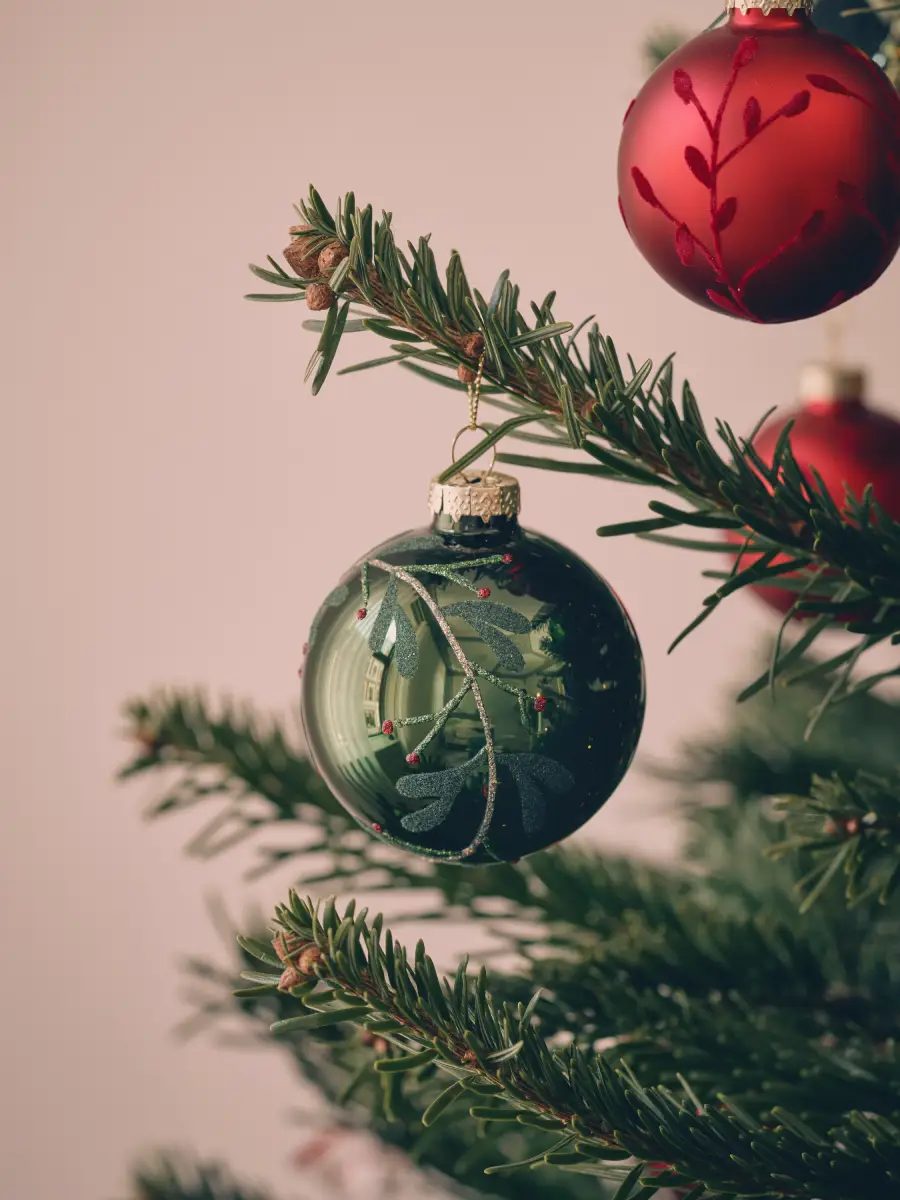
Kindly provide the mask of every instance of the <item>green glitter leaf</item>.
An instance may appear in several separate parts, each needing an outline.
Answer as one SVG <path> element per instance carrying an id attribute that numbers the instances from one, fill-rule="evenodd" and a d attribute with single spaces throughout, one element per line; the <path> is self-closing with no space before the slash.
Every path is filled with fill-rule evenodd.
<path id="1" fill-rule="evenodd" d="M 458 617 L 467 622 L 476 631 L 495 654 L 501 666 L 510 671 L 522 671 L 525 665 L 524 659 L 518 648 L 500 630 L 521 634 L 528 633 L 531 627 L 527 618 L 506 606 L 487 601 L 466 601 L 451 605 L 442 610 L 445 616 Z"/>
<path id="2" fill-rule="evenodd" d="M 312 622 L 307 644 L 311 647 L 315 642 L 320 624 L 325 614 L 325 609 L 329 607 L 337 608 L 344 604 L 350 593 L 347 585 L 342 584 L 335 588 L 323 601 L 321 606 Z"/>
<path id="3" fill-rule="evenodd" d="M 523 826 L 527 834 L 537 833 L 543 826 L 546 815 L 546 793 L 555 796 L 564 796 L 575 787 L 575 779 L 569 771 L 554 759 L 539 754 L 503 754 L 497 756 L 497 767 L 506 770 L 512 778 L 518 791 L 522 805 Z"/>
<path id="4" fill-rule="evenodd" d="M 385 641 L 394 618 L 394 610 L 396 606 L 398 585 L 396 577 L 392 575 L 390 578 L 376 618 L 371 629 L 369 640 L 369 647 L 373 654 L 382 654 Z"/>
<path id="5" fill-rule="evenodd" d="M 394 659 L 401 675 L 408 679 L 414 677 L 419 665 L 419 650 L 414 628 L 405 610 L 398 603 L 394 610 L 396 637 Z"/>
<path id="6" fill-rule="evenodd" d="M 393 624 L 395 631 L 394 660 L 401 675 L 405 678 L 410 678 L 415 675 L 419 664 L 419 650 L 414 628 L 407 614 L 398 601 L 398 582 L 396 576 L 391 575 L 384 596 L 370 634 L 369 646 L 373 654 L 382 654 L 386 638 Z"/>
<path id="7" fill-rule="evenodd" d="M 395 786 L 398 793 L 408 799 L 427 799 L 436 797 L 435 802 L 426 808 L 403 817 L 401 823 L 404 828 L 412 832 L 428 832 L 436 828 L 448 817 L 457 798 L 467 780 L 481 766 L 487 749 L 483 748 L 475 757 L 460 766 L 442 771 L 409 775 L 399 780 Z"/>
<path id="8" fill-rule="evenodd" d="M 323 606 L 334 607 L 340 607 L 347 599 L 349 595 L 349 588 L 345 585 L 339 585 L 324 599 Z"/>

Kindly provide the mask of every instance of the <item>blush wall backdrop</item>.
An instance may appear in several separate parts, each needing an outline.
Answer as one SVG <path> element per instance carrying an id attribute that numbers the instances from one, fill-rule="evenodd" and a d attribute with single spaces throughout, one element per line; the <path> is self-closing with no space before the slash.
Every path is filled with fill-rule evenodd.
<path id="1" fill-rule="evenodd" d="M 125 755 L 117 714 L 122 699 L 156 684 L 203 684 L 287 714 L 295 709 L 300 648 L 318 600 L 352 559 L 386 535 L 422 520 L 430 471 L 442 467 L 465 405 L 401 372 L 334 378 L 314 401 L 301 382 L 312 339 L 300 329 L 302 306 L 249 306 L 240 297 L 254 286 L 245 266 L 283 248 L 294 202 L 314 180 L 330 201 L 345 189 L 392 211 L 403 237 L 431 231 L 442 255 L 457 246 L 482 291 L 509 265 L 528 298 L 558 288 L 561 318 L 596 313 L 601 326 L 640 361 L 678 350 L 678 372 L 690 376 L 705 412 L 748 430 L 766 407 L 790 403 L 799 367 L 826 347 L 823 323 L 755 329 L 700 310 L 666 289 L 632 248 L 616 210 L 615 155 L 622 114 L 643 80 L 642 40 L 671 17 L 693 32 L 716 16 L 717 0 L 616 4 L 603 0 L 344 3 L 338 6 L 232 0 L 3 0 L 0 37 L 4 260 L 2 332 L 4 582 L 2 881 L 5 1188 L 24 1200 L 97 1200 L 125 1195 L 127 1164 L 148 1146 L 187 1144 L 296 1195 L 303 1190 L 288 1161 L 302 1131 L 289 1115 L 302 1101 L 285 1062 L 273 1052 L 241 1055 L 171 1037 L 182 1010 L 176 964 L 185 954 L 220 953 L 203 901 L 219 894 L 239 920 L 253 899 L 267 909 L 292 880 L 278 875 L 251 892 L 238 886 L 240 855 L 203 867 L 181 856 L 189 822 L 145 826 L 139 814 L 150 793 L 116 786 L 112 776 Z M 670 658 L 665 650 L 709 589 L 692 557 L 627 540 L 599 542 L 596 525 L 641 516 L 649 496 L 629 487 L 523 472 L 527 522 L 569 543 L 613 580 L 639 627 L 648 661 L 650 702 L 643 757 L 666 758 L 689 733 L 715 724 L 771 619 L 742 596 Z M 585 835 L 606 846 L 672 854 L 678 837 L 657 785 L 634 772 Z M 874 392 L 896 412 L 894 337 L 900 275 L 898 268 L 848 310 L 848 352 L 870 365 Z M 347 340 L 345 363 L 372 348 Z"/>

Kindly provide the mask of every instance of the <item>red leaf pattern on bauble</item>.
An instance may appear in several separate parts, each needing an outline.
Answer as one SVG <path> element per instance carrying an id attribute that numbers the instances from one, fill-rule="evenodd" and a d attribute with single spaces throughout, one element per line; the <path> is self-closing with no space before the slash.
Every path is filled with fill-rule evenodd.
<path id="1" fill-rule="evenodd" d="M 828 75 L 816 74 L 808 74 L 807 77 L 808 82 L 818 89 L 829 93 L 847 96 L 853 95 L 845 86 L 836 79 Z"/>
<path id="2" fill-rule="evenodd" d="M 824 210 L 816 210 L 808 220 L 804 224 L 799 235 L 803 238 L 808 238 L 818 234 L 821 230 L 825 220 L 825 214 Z"/>
<path id="3" fill-rule="evenodd" d="M 758 99 L 752 95 L 747 101 L 744 112 L 744 122 L 745 134 L 748 139 L 754 137 L 758 130 L 761 122 L 761 108 Z"/>
<path id="4" fill-rule="evenodd" d="M 677 252 L 683 265 L 688 266 L 693 262 L 695 255 L 696 248 L 694 239 L 687 227 L 683 225 L 677 229 L 675 239 Z"/>
<path id="5" fill-rule="evenodd" d="M 714 228 L 716 232 L 722 232 L 728 228 L 733 222 L 736 216 L 738 204 L 736 197 L 728 197 L 721 205 L 717 211 L 714 218 Z"/>
<path id="6" fill-rule="evenodd" d="M 693 145 L 685 147 L 685 159 L 689 168 L 698 180 L 706 187 L 710 187 L 712 182 L 712 176 L 709 164 L 701 151 Z"/>
<path id="7" fill-rule="evenodd" d="M 673 79 L 673 85 L 675 93 L 679 96 L 686 105 L 692 102 L 694 94 L 693 85 L 691 77 L 685 70 L 679 68 L 674 72 Z"/>
<path id="8" fill-rule="evenodd" d="M 734 60 L 733 68 L 735 73 L 753 62 L 757 54 L 759 46 L 758 40 L 752 36 L 743 40 L 737 51 Z"/>
<path id="9" fill-rule="evenodd" d="M 800 115 L 808 110 L 811 102 L 811 96 L 809 90 L 804 90 L 799 92 L 786 104 L 780 110 L 781 115 L 790 118 Z"/>
<path id="10" fill-rule="evenodd" d="M 632 170 L 632 176 L 639 194 L 645 202 L 656 208 L 659 208 L 659 203 L 652 187 L 644 174 L 636 166 Z"/>
<path id="11" fill-rule="evenodd" d="M 708 289 L 707 295 L 711 301 L 730 314 L 742 318 L 745 314 L 736 302 L 729 295 L 715 291 L 714 289 Z"/>

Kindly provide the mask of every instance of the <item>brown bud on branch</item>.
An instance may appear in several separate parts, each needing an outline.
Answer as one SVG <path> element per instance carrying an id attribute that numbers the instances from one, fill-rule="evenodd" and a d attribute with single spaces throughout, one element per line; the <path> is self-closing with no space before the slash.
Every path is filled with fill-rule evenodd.
<path id="1" fill-rule="evenodd" d="M 318 272 L 323 275 L 329 273 L 335 269 L 341 261 L 347 257 L 348 253 L 345 247 L 340 243 L 332 243 L 324 248 L 320 253 L 318 257 Z"/>
<path id="2" fill-rule="evenodd" d="M 330 309 L 334 303 L 335 299 L 334 293 L 328 285 L 323 283 L 312 283 L 307 287 L 306 294 L 307 307 L 312 311 L 322 311 Z"/>

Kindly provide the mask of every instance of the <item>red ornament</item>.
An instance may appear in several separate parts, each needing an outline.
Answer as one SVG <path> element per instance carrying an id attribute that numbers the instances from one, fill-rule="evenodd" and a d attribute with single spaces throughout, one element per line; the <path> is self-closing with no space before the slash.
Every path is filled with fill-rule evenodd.
<path id="1" fill-rule="evenodd" d="M 731 12 L 728 23 L 696 38 L 670 56 L 649 79 L 626 116 L 619 157 L 620 210 L 633 240 L 654 269 L 675 289 L 708 308 L 761 324 L 805 319 L 835 307 L 873 285 L 900 249 L 900 98 L 884 74 L 863 53 L 839 37 L 819 31 L 807 16 L 805 0 L 775 0 L 774 11 Z"/>
<path id="2" fill-rule="evenodd" d="M 753 443 L 762 460 L 771 465 L 781 431 L 793 419 L 789 445 L 804 476 L 812 483 L 811 467 L 817 471 L 831 496 L 843 510 L 845 504 L 846 486 L 859 498 L 871 483 L 875 500 L 894 520 L 900 520 L 900 421 L 868 407 L 864 400 L 864 377 L 862 372 L 812 365 L 804 373 L 801 386 L 802 407 L 798 411 L 766 424 Z M 761 585 L 752 589 L 775 609 L 786 614 L 797 600 L 797 593 L 783 588 Z M 760 555 L 746 553 L 741 560 L 743 569 L 753 564 Z M 728 534 L 730 542 L 743 543 L 744 537 L 738 530 Z M 849 610 L 842 618 L 850 621 L 859 614 Z"/>
<path id="3" fill-rule="evenodd" d="M 382 733 L 387 736 L 392 736 L 394 731 L 394 724 L 392 720 L 386 719 L 382 725 Z"/>
<path id="4" fill-rule="evenodd" d="M 360 621 L 364 620 L 368 614 L 366 607 L 361 607 L 357 613 L 357 620 Z"/>
<path id="5" fill-rule="evenodd" d="M 542 695 L 538 695 L 533 702 L 533 707 L 536 712 L 541 713 L 546 710 L 548 703 L 547 699 Z"/>
<path id="6" fill-rule="evenodd" d="M 416 753 L 410 753 L 406 758 L 407 763 L 412 766 L 418 766 L 421 761 L 420 756 Z"/>
<path id="7" fill-rule="evenodd" d="M 512 553 L 507 553 L 503 555 L 502 562 L 506 565 L 511 565 L 514 560 Z"/>
<path id="8" fill-rule="evenodd" d="M 485 600 L 489 598 L 491 594 L 491 588 L 484 587 L 478 590 L 478 599 Z"/>

